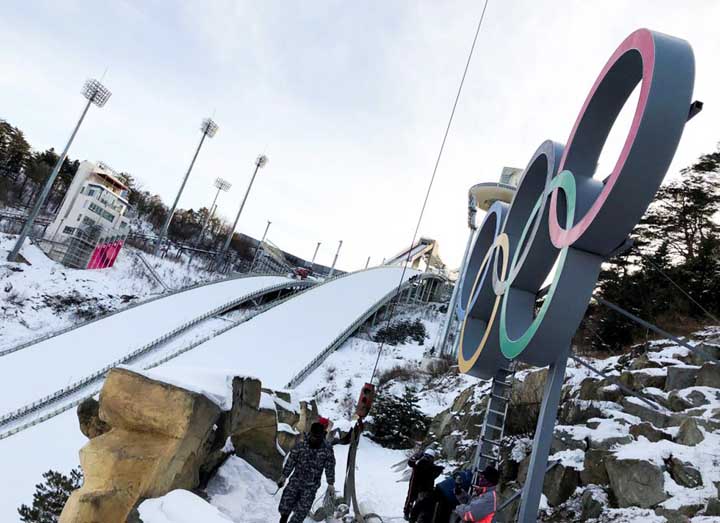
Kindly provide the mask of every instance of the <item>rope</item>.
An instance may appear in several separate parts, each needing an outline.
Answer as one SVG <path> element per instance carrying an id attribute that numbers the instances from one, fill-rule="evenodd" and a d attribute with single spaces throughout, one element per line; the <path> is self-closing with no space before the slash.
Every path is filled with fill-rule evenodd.
<path id="1" fill-rule="evenodd" d="M 478 38 L 484 19 L 489 0 L 485 0 L 483 7 L 464 69 L 449 118 L 438 153 L 422 206 L 420 212 L 408 251 L 408 253 L 396 291 L 396 295 L 391 305 L 390 311 L 386 323 L 387 328 L 393 318 L 400 295 L 402 285 L 416 240 L 438 169 L 460 97 Z M 383 340 L 378 350 L 378 354 L 374 366 L 370 381 L 371 384 L 375 377 L 378 365 L 385 344 Z"/>

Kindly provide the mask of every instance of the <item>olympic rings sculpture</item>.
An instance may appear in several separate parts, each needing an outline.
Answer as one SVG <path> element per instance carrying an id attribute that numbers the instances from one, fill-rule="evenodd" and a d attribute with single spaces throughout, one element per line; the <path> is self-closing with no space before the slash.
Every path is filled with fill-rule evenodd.
<path id="1" fill-rule="evenodd" d="M 526 166 L 511 205 L 495 202 L 479 228 L 461 278 L 456 313 L 461 321 L 458 361 L 461 372 L 490 379 L 498 368 L 515 359 L 537 366 L 547 365 L 567 355 L 571 340 L 585 313 L 603 261 L 623 243 L 649 205 L 668 170 L 688 118 L 694 79 L 694 59 L 692 49 L 686 41 L 642 28 L 628 36 L 613 53 L 590 90 L 565 146 L 549 141 L 542 143 Z M 620 111 L 639 83 L 639 96 L 630 129 L 613 170 L 605 180 L 594 179 L 598 158 Z"/>

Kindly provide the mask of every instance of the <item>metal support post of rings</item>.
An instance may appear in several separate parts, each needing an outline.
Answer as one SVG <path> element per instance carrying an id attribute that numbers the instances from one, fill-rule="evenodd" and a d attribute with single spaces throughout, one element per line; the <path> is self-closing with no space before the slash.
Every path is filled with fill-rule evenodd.
<path id="1" fill-rule="evenodd" d="M 539 147 L 526 167 L 510 207 L 497 203 L 491 207 L 477 233 L 460 281 L 460 297 L 456 312 L 462 323 L 458 356 L 461 371 L 482 378 L 491 378 L 497 369 L 515 359 L 537 366 L 552 364 L 569 344 L 584 314 L 603 261 L 627 237 L 650 204 L 669 167 L 687 121 L 694 81 L 694 56 L 688 42 L 643 28 L 631 34 L 614 52 L 590 90 L 565 146 L 547 140 Z M 639 97 L 629 131 L 620 154 L 609 176 L 603 181 L 593 178 L 601 151 L 621 109 L 639 84 Z M 537 296 L 551 271 L 549 291 L 540 301 Z"/>

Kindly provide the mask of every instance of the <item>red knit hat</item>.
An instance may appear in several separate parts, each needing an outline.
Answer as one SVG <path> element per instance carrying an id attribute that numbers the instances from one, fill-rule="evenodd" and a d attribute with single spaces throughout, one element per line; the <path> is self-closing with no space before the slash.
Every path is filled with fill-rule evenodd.
<path id="1" fill-rule="evenodd" d="M 317 422 L 323 426 L 325 430 L 327 430 L 330 422 L 329 419 L 321 416 L 319 416 Z"/>

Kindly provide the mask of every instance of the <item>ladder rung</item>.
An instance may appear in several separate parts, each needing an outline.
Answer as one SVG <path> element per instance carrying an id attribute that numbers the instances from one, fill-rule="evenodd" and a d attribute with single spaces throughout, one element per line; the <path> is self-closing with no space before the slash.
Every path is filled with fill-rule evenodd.
<path id="1" fill-rule="evenodd" d="M 488 412 L 501 416 L 505 417 L 505 412 L 503 412 L 488 408 Z"/>
<path id="2" fill-rule="evenodd" d="M 502 428 L 504 427 L 499 427 L 494 425 L 488 424 L 486 424 L 486 427 L 499 431 L 502 433 L 504 429 Z"/>
<path id="3" fill-rule="evenodd" d="M 480 437 L 483 442 L 491 444 L 495 446 L 500 447 L 502 446 L 502 443 L 500 441 L 496 440 L 489 439 L 484 437 Z"/>
<path id="4" fill-rule="evenodd" d="M 494 384 L 498 384 L 507 387 L 511 387 L 511 383 L 507 382 L 501 380 L 495 379 L 493 381 Z"/>
<path id="5" fill-rule="evenodd" d="M 488 455 L 487 455 L 483 453 L 480 454 L 483 458 L 491 460 L 496 462 L 499 461 L 499 457 Z"/>
<path id="6" fill-rule="evenodd" d="M 507 402 L 511 399 L 510 398 L 492 393 L 489 395 L 493 398 L 499 399 L 504 401 Z"/>

